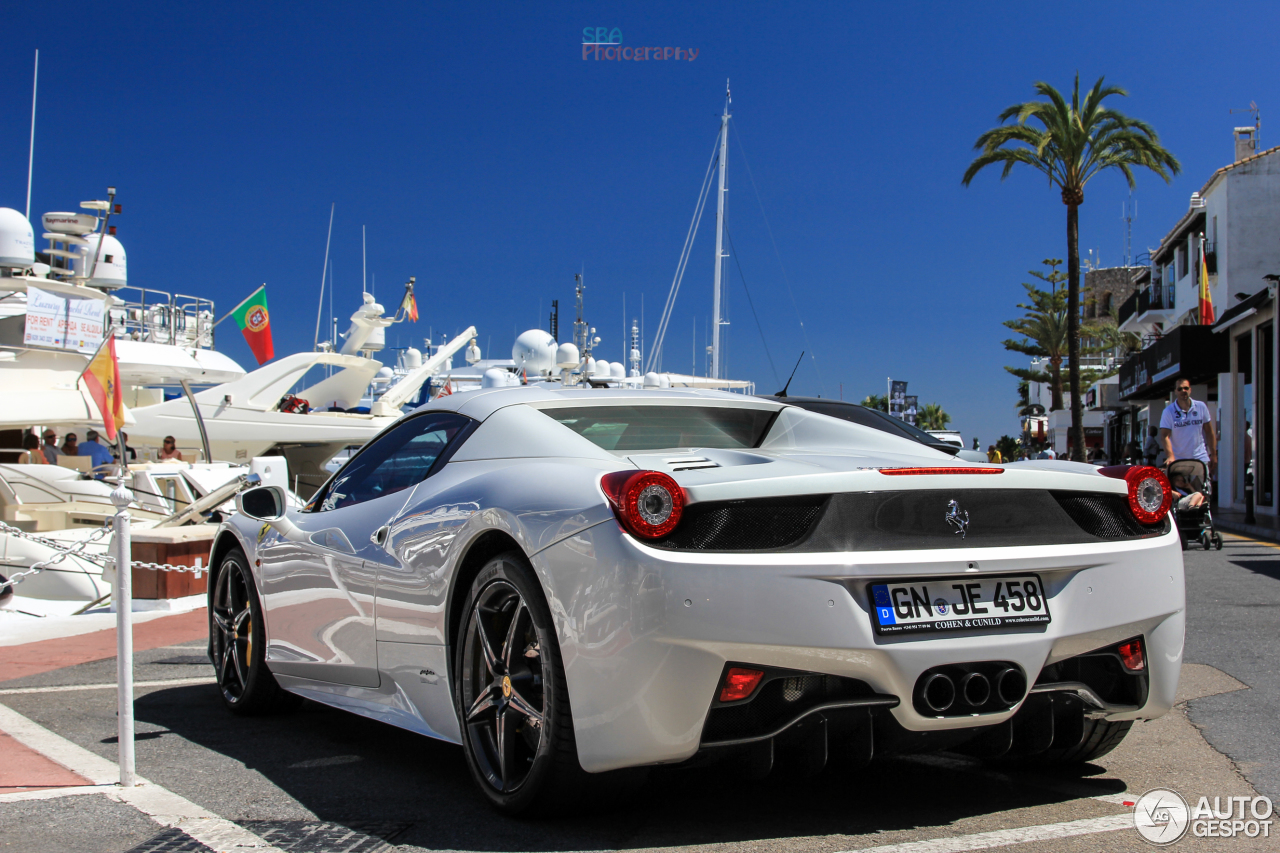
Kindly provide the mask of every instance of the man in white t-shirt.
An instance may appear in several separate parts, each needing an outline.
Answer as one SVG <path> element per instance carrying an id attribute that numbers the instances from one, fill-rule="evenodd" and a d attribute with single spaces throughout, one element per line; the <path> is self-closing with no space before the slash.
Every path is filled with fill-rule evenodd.
<path id="1" fill-rule="evenodd" d="M 1183 377 L 1175 379 L 1175 400 L 1165 408 L 1160 421 L 1159 439 L 1166 452 L 1166 463 L 1179 459 L 1195 458 L 1205 462 L 1212 476 L 1216 475 L 1217 457 L 1215 432 L 1212 418 L 1206 404 L 1192 399 L 1190 381 Z"/>

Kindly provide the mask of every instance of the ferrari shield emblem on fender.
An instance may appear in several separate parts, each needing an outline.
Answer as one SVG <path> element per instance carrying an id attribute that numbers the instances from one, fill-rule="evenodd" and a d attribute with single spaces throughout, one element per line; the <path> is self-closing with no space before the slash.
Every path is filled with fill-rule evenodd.
<path id="1" fill-rule="evenodd" d="M 949 501 L 945 518 L 947 524 L 954 527 L 953 533 L 961 535 L 963 540 L 967 535 L 967 528 L 969 524 L 969 514 L 965 511 L 961 511 L 957 501 L 953 499 Z"/>

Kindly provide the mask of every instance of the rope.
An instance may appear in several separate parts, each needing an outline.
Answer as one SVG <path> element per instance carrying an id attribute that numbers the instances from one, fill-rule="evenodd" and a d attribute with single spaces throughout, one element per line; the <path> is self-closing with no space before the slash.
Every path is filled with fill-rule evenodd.
<path id="1" fill-rule="evenodd" d="M 764 349 L 779 388 L 781 388 L 782 384 L 771 356 L 763 330 L 760 322 L 743 272 L 727 225 L 726 223 L 725 231 L 735 263 L 739 271 L 745 292 L 762 341 Z"/>
<path id="2" fill-rule="evenodd" d="M 801 316 L 775 239 L 761 199 L 746 157 L 745 150 L 740 141 L 740 133 L 733 135 L 742 155 L 745 166 L 775 252 L 787 289 L 809 353 L 818 377 L 820 391 L 825 395 L 825 388 L 816 358 L 816 353 L 807 336 L 807 330 Z"/>

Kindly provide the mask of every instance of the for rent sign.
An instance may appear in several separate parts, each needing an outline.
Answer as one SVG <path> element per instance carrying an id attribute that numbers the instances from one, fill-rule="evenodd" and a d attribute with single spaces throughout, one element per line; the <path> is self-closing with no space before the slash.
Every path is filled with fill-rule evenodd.
<path id="1" fill-rule="evenodd" d="M 24 346 L 78 351 L 85 353 L 94 353 L 102 342 L 104 334 L 104 302 L 100 299 L 73 296 L 47 292 L 35 287 L 29 287 L 27 291 L 27 309 L 24 331 Z"/>

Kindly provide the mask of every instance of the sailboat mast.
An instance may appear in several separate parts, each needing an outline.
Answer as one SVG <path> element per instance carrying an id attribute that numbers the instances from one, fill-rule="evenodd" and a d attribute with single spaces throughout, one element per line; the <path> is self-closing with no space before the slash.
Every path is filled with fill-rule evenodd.
<path id="1" fill-rule="evenodd" d="M 38 76 L 38 48 L 35 52 L 35 62 L 33 76 L 33 88 L 30 145 L 29 150 L 28 182 L 26 202 L 26 218 L 30 221 L 30 210 L 34 152 L 34 144 L 36 113 L 36 107 Z"/>
<path id="2" fill-rule="evenodd" d="M 721 327 L 723 323 L 721 316 L 721 296 L 723 261 L 725 257 L 723 250 L 724 220 L 726 186 L 727 132 L 729 118 L 728 107 L 731 102 L 727 81 L 726 88 L 726 101 L 722 118 L 719 155 L 717 212 L 717 227 L 715 251 L 714 284 L 713 300 L 712 359 L 711 374 L 712 378 L 721 378 Z"/>

